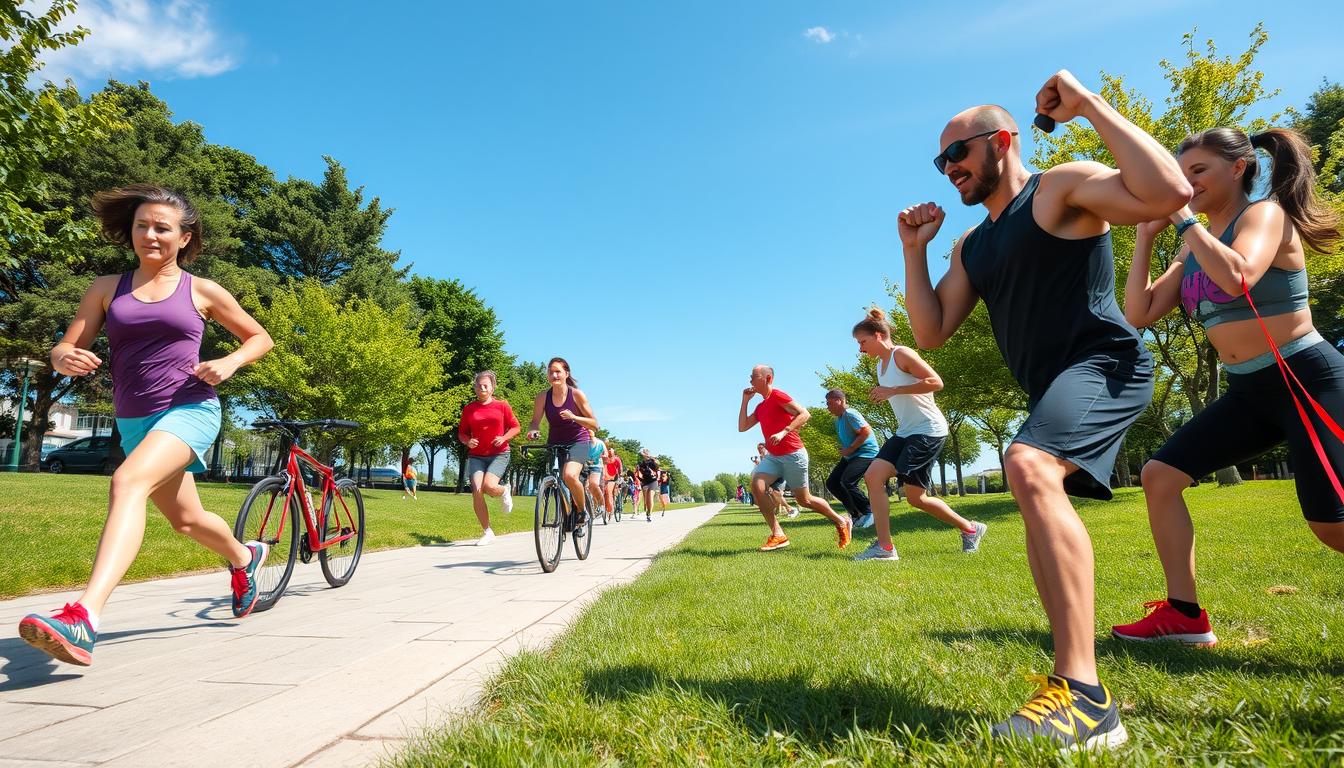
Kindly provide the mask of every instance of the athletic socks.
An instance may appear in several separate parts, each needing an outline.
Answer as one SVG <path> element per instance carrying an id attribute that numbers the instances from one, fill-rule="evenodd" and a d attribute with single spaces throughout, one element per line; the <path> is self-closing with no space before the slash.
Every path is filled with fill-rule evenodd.
<path id="1" fill-rule="evenodd" d="M 85 608 L 87 615 L 89 624 L 94 633 L 98 632 L 100 621 L 100 617 L 95 613 Z"/>
<path id="2" fill-rule="evenodd" d="M 1201 613 L 1200 605 L 1196 602 L 1190 602 L 1168 597 L 1168 603 L 1179 612 L 1188 618 L 1197 619 Z"/>
<path id="3" fill-rule="evenodd" d="M 1081 693 L 1096 702 L 1103 702 L 1106 698 L 1106 694 L 1103 687 L 1100 683 L 1094 684 L 1084 684 L 1072 678 L 1063 677 L 1067 681 L 1071 690 Z"/>

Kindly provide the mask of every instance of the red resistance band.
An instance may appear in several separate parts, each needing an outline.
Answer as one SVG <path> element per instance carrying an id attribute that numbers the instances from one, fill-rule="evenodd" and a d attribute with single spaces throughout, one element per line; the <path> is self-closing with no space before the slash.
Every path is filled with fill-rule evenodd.
<path id="1" fill-rule="evenodd" d="M 1320 419 L 1340 442 L 1344 445 L 1344 430 L 1310 394 L 1283 358 L 1279 350 L 1251 298 L 1248 287 L 1243 276 L 1241 283 L 1243 294 L 1257 319 L 1276 361 L 1303 425 L 1311 440 L 1318 458 L 1333 486 L 1339 499 L 1344 503 L 1344 487 L 1329 460 L 1317 432 L 1293 386 L 1294 382 Z"/>

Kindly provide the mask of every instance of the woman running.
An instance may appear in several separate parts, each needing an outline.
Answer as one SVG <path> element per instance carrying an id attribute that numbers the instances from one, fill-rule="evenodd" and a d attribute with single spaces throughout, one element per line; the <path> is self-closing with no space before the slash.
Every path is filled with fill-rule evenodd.
<path id="1" fill-rule="evenodd" d="M 665 470 L 660 470 L 658 477 L 659 487 L 659 497 L 661 513 L 660 516 L 665 516 L 667 510 L 667 506 L 670 502 L 670 474 Z"/>
<path id="2" fill-rule="evenodd" d="M 1139 224 L 1132 270 L 1127 281 L 1125 316 L 1135 327 L 1149 326 L 1179 305 L 1202 325 L 1227 374 L 1227 392 L 1178 429 L 1142 469 L 1150 525 L 1167 584 L 1167 599 L 1145 603 L 1149 615 L 1136 623 L 1112 627 L 1115 637 L 1128 640 L 1171 640 L 1204 647 L 1217 643 L 1205 610 L 1198 603 L 1195 580 L 1193 524 L 1182 494 L 1193 481 L 1218 469 L 1248 460 L 1287 441 L 1301 510 L 1310 529 L 1324 545 L 1344 553 L 1344 493 L 1336 478 L 1344 472 L 1344 449 L 1307 404 L 1297 405 L 1273 354 L 1275 346 L 1296 378 L 1293 388 L 1310 396 L 1337 419 L 1344 411 L 1344 356 L 1315 330 L 1308 302 L 1305 245 L 1320 253 L 1330 251 L 1342 238 L 1337 217 L 1314 197 L 1315 175 L 1309 148 L 1297 132 L 1275 128 L 1251 137 L 1234 128 L 1216 128 L 1186 138 L 1176 155 L 1194 193 L 1189 205 L 1166 219 Z M 1184 247 L 1157 281 L 1149 279 L 1154 237 L 1173 221 Z M 1259 170 L 1256 149 L 1264 149 L 1272 162 L 1268 199 L 1249 200 Z M 1208 229 L 1193 216 L 1196 212 L 1207 215 Z"/>
<path id="3" fill-rule="evenodd" d="M 641 456 L 638 466 L 639 479 L 640 483 L 639 488 L 642 493 L 646 515 L 646 522 L 651 522 L 651 515 L 654 495 L 658 488 L 658 462 L 647 448 L 643 448 L 640 452 Z"/>
<path id="4" fill-rule="evenodd" d="M 534 405 L 534 412 L 528 433 L 528 440 L 540 439 L 539 425 L 544 414 L 549 426 L 548 446 L 570 446 L 562 463 L 562 478 L 578 508 L 574 524 L 577 535 L 582 535 L 585 518 L 583 508 L 584 488 L 579 476 L 582 469 L 588 463 L 591 437 L 599 427 L 585 394 L 577 388 L 577 383 L 571 374 L 569 364 L 563 358 L 555 357 L 549 360 L 547 372 L 550 387 L 537 395 Z"/>
<path id="5" fill-rule="evenodd" d="M 468 448 L 467 472 L 473 495 L 473 508 L 483 532 L 477 543 L 478 547 L 487 545 L 496 537 L 490 525 L 486 496 L 500 497 L 502 511 L 507 514 L 512 510 L 513 502 L 509 485 L 501 482 L 510 461 L 509 441 L 519 434 L 520 426 L 508 402 L 493 397 L 498 380 L 494 371 L 486 370 L 476 374 L 473 384 L 477 399 L 464 407 L 458 432 L 459 441 Z"/>
<path id="6" fill-rule="evenodd" d="M 925 493 L 931 484 L 933 466 L 948 435 L 947 422 L 935 403 L 933 393 L 944 388 L 941 378 L 913 349 L 892 343 L 890 326 L 883 311 L 873 306 L 852 331 L 862 353 L 876 359 L 878 386 L 871 388 L 870 398 L 874 403 L 886 400 L 894 411 L 898 424 L 896 434 L 886 441 L 864 475 L 878 539 L 854 559 L 859 561 L 872 560 L 894 561 L 899 559 L 890 536 L 890 504 L 885 482 L 894 477 L 898 484 L 906 487 L 907 499 L 911 505 L 956 528 L 961 532 L 963 553 L 975 553 L 988 527 L 983 523 L 969 521 L 957 514 L 943 500 Z"/>
<path id="7" fill-rule="evenodd" d="M 406 499 L 408 493 L 412 499 L 418 501 L 418 497 L 416 489 L 417 481 L 417 475 L 412 462 L 408 457 L 403 461 L 402 468 L 403 495 L 402 500 Z"/>
<path id="8" fill-rule="evenodd" d="M 603 457 L 603 485 L 606 516 L 610 517 L 614 511 L 618 491 L 617 487 L 623 471 L 623 462 L 609 443 L 606 453 Z"/>
<path id="9" fill-rule="evenodd" d="M 222 517 L 204 510 L 191 473 L 206 471 L 205 456 L 220 430 L 221 411 L 214 387 L 264 355 L 274 344 L 265 329 L 242 308 L 231 294 L 212 281 L 194 277 L 183 269 L 200 251 L 202 226 L 196 209 L 185 197 L 164 188 L 138 185 L 96 194 L 92 204 L 107 240 L 130 247 L 139 261 L 136 270 L 122 274 L 97 277 L 85 294 L 70 326 L 51 352 L 52 368 L 66 376 L 88 376 L 103 363 L 89 348 L 105 325 L 109 342 L 114 408 L 126 460 L 112 476 L 108 512 L 86 589 L 78 599 L 49 617 L 32 614 L 20 621 L 19 633 L 26 642 L 67 663 L 90 666 L 104 605 L 136 557 L 143 540 L 147 503 L 150 499 L 175 528 L 228 561 L 234 617 L 250 614 L 259 595 L 252 575 L 267 558 L 268 546 L 259 542 L 239 543 Z M 242 342 L 236 351 L 216 360 L 200 361 L 200 345 L 207 321 L 217 322 Z"/>

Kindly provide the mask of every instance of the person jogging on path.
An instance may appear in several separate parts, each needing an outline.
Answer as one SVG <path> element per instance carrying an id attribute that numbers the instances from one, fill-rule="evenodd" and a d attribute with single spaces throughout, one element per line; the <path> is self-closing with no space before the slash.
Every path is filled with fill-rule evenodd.
<path id="1" fill-rule="evenodd" d="M 146 521 L 146 504 L 150 499 L 175 529 L 223 558 L 229 566 L 233 616 L 245 617 L 253 610 L 258 596 L 254 575 L 270 551 L 264 542 L 239 543 L 225 519 L 204 509 L 192 473 L 206 471 L 205 457 L 221 428 L 221 409 L 214 387 L 273 348 L 271 337 L 226 289 L 205 278 L 195 278 L 183 269 L 200 252 L 202 228 L 198 211 L 185 197 L 164 188 L 138 185 L 95 194 L 92 206 L 107 240 L 131 248 L 138 262 L 133 272 L 97 277 L 83 297 L 72 323 L 50 354 L 53 369 L 69 377 L 90 376 L 103 362 L 89 349 L 104 326 L 108 335 L 115 416 L 126 459 L 112 476 L 108 512 L 93 561 L 91 577 L 79 598 L 48 617 L 32 613 L 19 622 L 20 637 L 61 661 L 90 666 L 104 606 L 141 549 Z M 212 319 L 242 342 L 233 352 L 215 360 L 200 360 L 202 335 Z"/>
<path id="2" fill-rule="evenodd" d="M 1141 470 L 1151 529 L 1165 576 L 1167 599 L 1148 602 L 1149 614 L 1138 622 L 1113 627 L 1113 636 L 1127 641 L 1168 640 L 1209 647 L 1218 641 L 1196 594 L 1193 521 L 1181 495 L 1196 479 L 1255 457 L 1287 441 L 1299 505 L 1312 533 L 1329 548 L 1344 553 L 1344 489 L 1337 483 L 1344 472 L 1344 447 L 1313 408 L 1298 402 L 1297 392 L 1308 395 L 1336 420 L 1344 418 L 1344 356 L 1315 329 L 1308 303 L 1306 246 L 1323 255 L 1338 247 L 1341 236 L 1338 217 L 1315 197 L 1316 179 L 1309 146 L 1297 132 L 1275 128 L 1250 137 L 1236 128 L 1216 128 L 1186 138 L 1176 155 L 1195 193 L 1188 208 L 1138 226 L 1134 263 L 1126 286 L 1126 317 L 1139 328 L 1150 325 L 1181 304 L 1203 327 L 1227 374 L 1227 391 L 1179 428 Z M 1158 280 L 1150 278 L 1154 237 L 1173 222 L 1184 245 Z M 1268 200 L 1249 200 L 1259 172 L 1256 149 L 1265 150 L 1272 162 Z M 1193 217 L 1196 211 L 1209 217 L 1207 230 Z M 1277 348 L 1287 370 L 1281 371 L 1272 348 Z M 1285 380 L 1291 371 L 1293 389 Z"/>
<path id="3" fill-rule="evenodd" d="M 996 342 L 1012 375 L 1027 393 L 1029 413 L 1004 456 L 1007 480 L 1025 521 L 1028 562 L 1053 633 L 1054 673 L 1038 678 L 1039 691 L 1013 715 L 992 729 L 995 738 L 1049 738 L 1069 749 L 1116 746 L 1127 739 L 1113 695 L 1098 679 L 1095 660 L 1094 560 L 1090 538 L 1068 495 L 1110 499 L 1109 480 L 1125 430 L 1145 411 L 1153 391 L 1152 358 L 1115 303 L 1110 226 L 1163 218 L 1186 204 L 1192 191 L 1171 154 L 1064 70 L 1050 77 L 1037 95 L 1036 110 L 1059 123 L 1085 116 L 1117 162 L 1118 171 L 1092 161 L 1067 162 L 1035 175 L 1023 167 L 1016 125 L 1007 111 L 995 106 L 972 107 L 954 117 L 943 131 L 934 165 L 953 185 L 965 205 L 984 205 L 988 216 L 955 243 L 948 270 L 935 289 L 930 281 L 927 249 L 945 217 L 941 208 L 931 202 L 904 209 L 898 218 L 907 278 L 906 302 L 914 338 L 921 348 L 938 347 L 955 332 L 979 300 L 985 301 Z"/>
<path id="4" fill-rule="evenodd" d="M 403 493 L 402 500 L 406 499 L 408 493 L 412 499 L 418 501 L 416 490 L 417 479 L 415 469 L 409 457 L 403 461 L 402 470 Z"/>
<path id="5" fill-rule="evenodd" d="M 603 458 L 603 485 L 606 516 L 608 520 L 614 512 L 616 500 L 619 492 L 617 488 L 623 472 L 623 462 L 608 442 L 607 451 Z"/>
<path id="6" fill-rule="evenodd" d="M 493 371 L 487 370 L 475 374 L 473 385 L 477 399 L 464 406 L 458 430 L 458 440 L 468 448 L 467 474 L 472 490 L 473 510 L 482 528 L 482 535 L 477 542 L 477 546 L 488 546 L 496 536 L 491 528 L 486 496 L 500 497 L 502 511 L 506 514 L 512 510 L 513 500 L 509 484 L 501 482 L 511 459 L 509 442 L 521 432 L 520 425 L 509 403 L 494 397 L 498 377 Z"/>
<path id="7" fill-rule="evenodd" d="M 537 395 L 528 435 L 529 440 L 540 439 L 539 425 L 542 418 L 546 418 L 549 428 L 547 444 L 551 446 L 570 446 L 562 459 L 562 479 L 570 493 L 575 507 L 573 524 L 576 535 L 583 536 L 587 520 L 584 508 L 584 488 L 580 478 L 581 471 L 588 464 L 591 438 L 599 426 L 585 394 L 577 388 L 577 383 L 571 374 L 569 364 L 564 358 L 554 357 L 548 362 L 547 375 L 551 386 Z"/>
<path id="8" fill-rule="evenodd" d="M 960 533 L 963 553 L 975 553 L 987 529 L 986 524 L 967 520 L 956 513 L 945 501 L 927 493 L 932 486 L 932 469 L 948 435 L 946 420 L 934 401 L 934 393 L 943 387 L 942 378 L 913 349 L 891 343 L 889 325 L 884 312 L 874 306 L 852 331 L 861 352 L 877 359 L 877 386 L 869 390 L 872 402 L 888 401 L 898 422 L 896 434 L 884 443 L 877 457 L 868 468 L 864 479 L 871 495 L 877 538 L 856 560 L 896 561 L 898 557 L 890 536 L 890 505 L 886 483 L 894 478 L 899 486 L 904 486 L 910 505 L 956 528 Z"/>
<path id="9" fill-rule="evenodd" d="M 848 405 L 845 393 L 839 389 L 830 389 L 826 395 L 826 407 L 835 419 L 841 459 L 831 471 L 826 482 L 826 488 L 846 508 L 857 527 L 862 528 L 871 524 L 872 513 L 868 496 L 858 486 L 871 462 L 878 454 L 878 445 L 873 435 L 872 429 L 859 413 Z"/>
<path id="10" fill-rule="evenodd" d="M 654 495 L 658 489 L 657 477 L 659 468 L 657 460 L 651 454 L 650 449 L 644 448 L 640 451 L 641 457 L 637 465 L 638 477 L 640 483 L 639 487 L 644 503 L 646 515 L 646 522 L 651 522 L 651 514 Z M 639 510 L 636 504 L 635 513 Z"/>
<path id="11" fill-rule="evenodd" d="M 658 477 L 659 488 L 660 516 L 665 516 L 667 510 L 667 506 L 670 502 L 671 484 L 670 474 L 665 470 L 660 470 Z"/>
<path id="12" fill-rule="evenodd" d="M 844 549 L 850 543 L 853 520 L 836 512 L 823 500 L 810 494 L 808 488 L 808 454 L 797 432 L 810 417 L 810 413 L 782 390 L 773 387 L 774 371 L 767 365 L 757 365 L 752 369 L 749 387 L 743 389 L 738 424 L 739 432 L 745 432 L 759 424 L 765 438 L 767 454 L 757 465 L 752 480 L 753 488 L 761 512 L 770 530 L 766 542 L 760 547 L 760 551 L 773 551 L 789 546 L 789 540 L 778 523 L 774 499 L 767 490 L 772 483 L 781 478 L 787 482 L 799 504 L 828 518 L 836 526 L 839 549 Z M 755 394 L 764 398 L 749 415 L 746 407 Z"/>

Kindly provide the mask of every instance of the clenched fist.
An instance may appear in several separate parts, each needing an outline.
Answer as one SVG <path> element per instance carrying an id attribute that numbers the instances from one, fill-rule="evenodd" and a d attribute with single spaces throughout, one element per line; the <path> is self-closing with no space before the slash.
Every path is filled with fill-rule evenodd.
<path id="1" fill-rule="evenodd" d="M 1036 95 L 1036 112 L 1050 117 L 1061 125 L 1083 114 L 1093 93 L 1085 87 L 1068 70 L 1061 70 L 1049 78 Z"/>
<path id="2" fill-rule="evenodd" d="M 945 217 L 945 211 L 935 203 L 929 202 L 905 208 L 898 216 L 899 235 L 903 245 L 923 247 L 933 240 L 939 230 Z"/>

